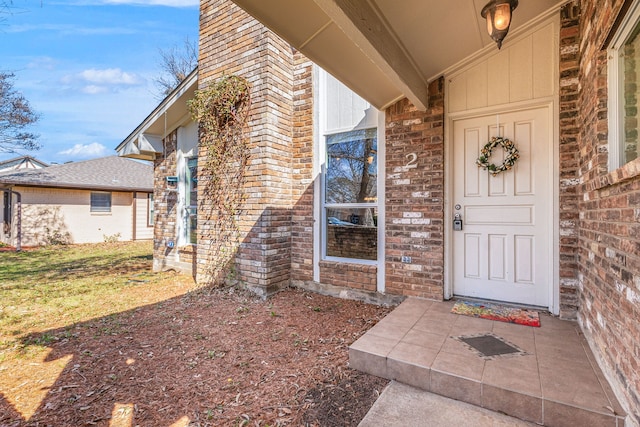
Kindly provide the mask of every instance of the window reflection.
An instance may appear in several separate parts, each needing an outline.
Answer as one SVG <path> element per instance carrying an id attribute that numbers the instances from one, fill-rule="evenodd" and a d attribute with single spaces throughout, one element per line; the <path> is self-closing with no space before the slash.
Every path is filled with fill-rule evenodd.
<path id="1" fill-rule="evenodd" d="M 327 154 L 326 189 L 325 199 L 326 203 L 375 203 L 377 199 L 377 141 L 375 129 L 367 129 L 354 131 L 333 135 L 327 137 Z"/>
<path id="2" fill-rule="evenodd" d="M 192 244 L 197 244 L 197 186 L 198 182 L 197 175 L 197 158 L 191 158 L 187 160 L 186 181 L 187 192 L 186 203 L 186 209 L 187 211 L 185 229 L 187 233 L 187 241 Z"/>
<path id="3" fill-rule="evenodd" d="M 326 256 L 368 260 L 377 260 L 377 209 L 373 208 L 353 208 L 349 209 L 341 208 L 326 208 L 326 215 L 327 221 L 326 225 L 327 229 Z"/>
<path id="4" fill-rule="evenodd" d="M 622 68 L 624 75 L 624 84 L 623 93 L 624 111 L 623 126 L 624 130 L 623 137 L 624 143 L 622 150 L 623 164 L 632 161 L 638 157 L 639 117 L 638 99 L 640 98 L 640 86 L 638 73 L 640 73 L 640 36 L 640 23 L 638 23 L 629 36 L 623 47 L 622 64 Z"/>

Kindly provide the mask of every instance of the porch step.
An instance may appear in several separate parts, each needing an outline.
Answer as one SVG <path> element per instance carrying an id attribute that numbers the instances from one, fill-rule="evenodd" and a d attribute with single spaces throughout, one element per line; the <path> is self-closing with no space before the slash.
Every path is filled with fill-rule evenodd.
<path id="1" fill-rule="evenodd" d="M 579 425 L 623 427 L 625 415 L 594 358 L 577 324 L 541 314 L 541 328 L 517 325 L 451 314 L 452 302 L 435 302 L 409 298 L 352 345 L 349 350 L 350 366 L 355 369 L 412 386 L 420 389 L 545 426 L 574 426 Z M 484 334 L 499 338 L 519 349 L 522 353 L 483 358 L 458 338 Z"/>

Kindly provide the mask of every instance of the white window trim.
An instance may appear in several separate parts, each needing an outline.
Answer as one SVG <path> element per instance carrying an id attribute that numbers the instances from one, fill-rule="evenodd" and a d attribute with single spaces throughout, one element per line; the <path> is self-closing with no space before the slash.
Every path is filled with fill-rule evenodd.
<path id="1" fill-rule="evenodd" d="M 327 86 L 327 73 L 315 64 L 313 68 L 314 138 L 314 157 L 313 166 L 314 196 L 313 209 L 314 215 L 313 238 L 314 242 L 313 261 L 313 278 L 314 282 L 320 282 L 320 262 L 325 260 L 346 263 L 353 263 L 365 265 L 377 265 L 377 292 L 385 293 L 385 222 L 386 214 L 385 209 L 386 203 L 385 188 L 386 166 L 385 131 L 385 111 L 378 111 L 377 133 L 378 143 L 378 179 L 377 183 L 378 200 L 377 204 L 378 212 L 377 230 L 378 234 L 378 252 L 376 261 L 341 258 L 328 258 L 323 256 L 326 226 L 323 221 L 324 217 L 324 173 L 326 158 L 326 147 L 327 99 L 323 91 Z"/>
<path id="2" fill-rule="evenodd" d="M 357 258 L 353 258 L 329 256 L 326 252 L 327 248 L 325 242 L 327 242 L 327 224 L 325 220 L 325 213 L 328 208 L 347 209 L 369 208 L 376 207 L 379 213 L 381 209 L 381 198 L 378 191 L 378 200 L 374 203 L 327 203 L 325 197 L 327 149 L 327 137 L 357 130 L 373 129 L 370 127 L 355 127 L 353 128 L 334 130 L 321 135 L 322 168 L 320 178 L 321 183 L 320 188 L 320 204 L 321 206 L 320 217 L 322 233 L 321 254 L 321 259 L 327 261 L 362 264 L 365 265 L 378 265 L 381 258 L 379 249 L 375 260 L 370 260 Z M 383 181 L 381 184 L 380 175 L 380 131 L 378 122 L 376 129 L 376 137 L 378 146 L 377 157 L 378 155 L 377 190 L 385 185 Z M 377 247 L 380 248 L 380 218 L 378 215 L 377 238 Z M 380 112 L 379 115 L 384 115 Z"/>
<path id="3" fill-rule="evenodd" d="M 634 2 L 622 20 L 619 27 L 611 41 L 610 45 L 607 51 L 608 77 L 608 152 L 608 170 L 612 171 L 624 166 L 625 163 L 622 157 L 623 152 L 621 145 L 624 135 L 623 121 L 621 116 L 621 112 L 624 108 L 624 86 L 623 84 L 624 80 L 623 71 L 619 66 L 619 52 L 631 32 L 640 20 L 640 2 Z"/>
<path id="4" fill-rule="evenodd" d="M 154 219 L 155 214 L 154 195 L 153 193 L 147 193 L 147 227 L 154 227 L 155 223 L 155 217 Z"/>

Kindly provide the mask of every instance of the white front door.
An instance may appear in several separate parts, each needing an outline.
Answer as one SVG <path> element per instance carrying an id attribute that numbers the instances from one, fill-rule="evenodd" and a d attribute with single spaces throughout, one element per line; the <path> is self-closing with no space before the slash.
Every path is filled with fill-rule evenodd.
<path id="1" fill-rule="evenodd" d="M 454 295 L 511 302 L 546 307 L 550 305 L 553 272 L 552 229 L 552 192 L 550 174 L 552 167 L 552 135 L 549 106 L 518 111 L 457 120 L 453 120 L 453 192 L 451 212 L 460 214 L 463 224 L 462 231 L 453 231 L 452 273 Z M 480 150 L 492 136 L 502 136 L 514 142 L 521 156 L 514 168 L 494 176 L 476 165 Z M 505 152 L 499 145 L 493 151 L 490 163 L 501 164 Z"/>

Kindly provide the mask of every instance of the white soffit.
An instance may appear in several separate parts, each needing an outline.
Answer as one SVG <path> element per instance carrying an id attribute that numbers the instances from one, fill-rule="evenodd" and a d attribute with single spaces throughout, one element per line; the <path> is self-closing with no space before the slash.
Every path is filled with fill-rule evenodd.
<path id="1" fill-rule="evenodd" d="M 496 47 L 486 32 L 486 23 L 479 14 L 488 0 L 258 0 L 233 0 L 241 7 L 312 60 L 337 78 L 377 108 L 383 108 L 406 96 L 422 110 L 426 107 L 426 83 L 442 74 L 447 69 L 482 49 Z M 550 9 L 559 7 L 568 0 L 520 0 L 513 16 L 511 33 Z M 508 35 L 504 45 L 509 43 Z"/>
<path id="2" fill-rule="evenodd" d="M 162 140 L 165 136 L 180 126 L 187 124 L 191 119 L 188 111 L 187 102 L 194 97 L 198 84 L 197 71 L 194 70 L 171 94 L 167 96 L 127 138 L 119 144 L 116 150 L 119 156 L 148 159 L 153 157 L 153 153 L 159 153 L 163 152 Z"/>
<path id="3" fill-rule="evenodd" d="M 384 108 L 399 99 L 405 96 L 399 85 L 365 54 L 362 46 L 353 42 L 345 32 L 314 0 L 233 0 L 241 7 L 317 64 L 336 77 L 352 90 L 366 98 L 370 103 L 378 108 Z M 323 1 L 325 7 L 334 0 Z"/>
<path id="4" fill-rule="evenodd" d="M 150 152 L 155 153 L 162 153 L 163 147 L 162 137 L 157 135 L 142 134 L 138 136 L 136 144 L 140 151 Z"/>

